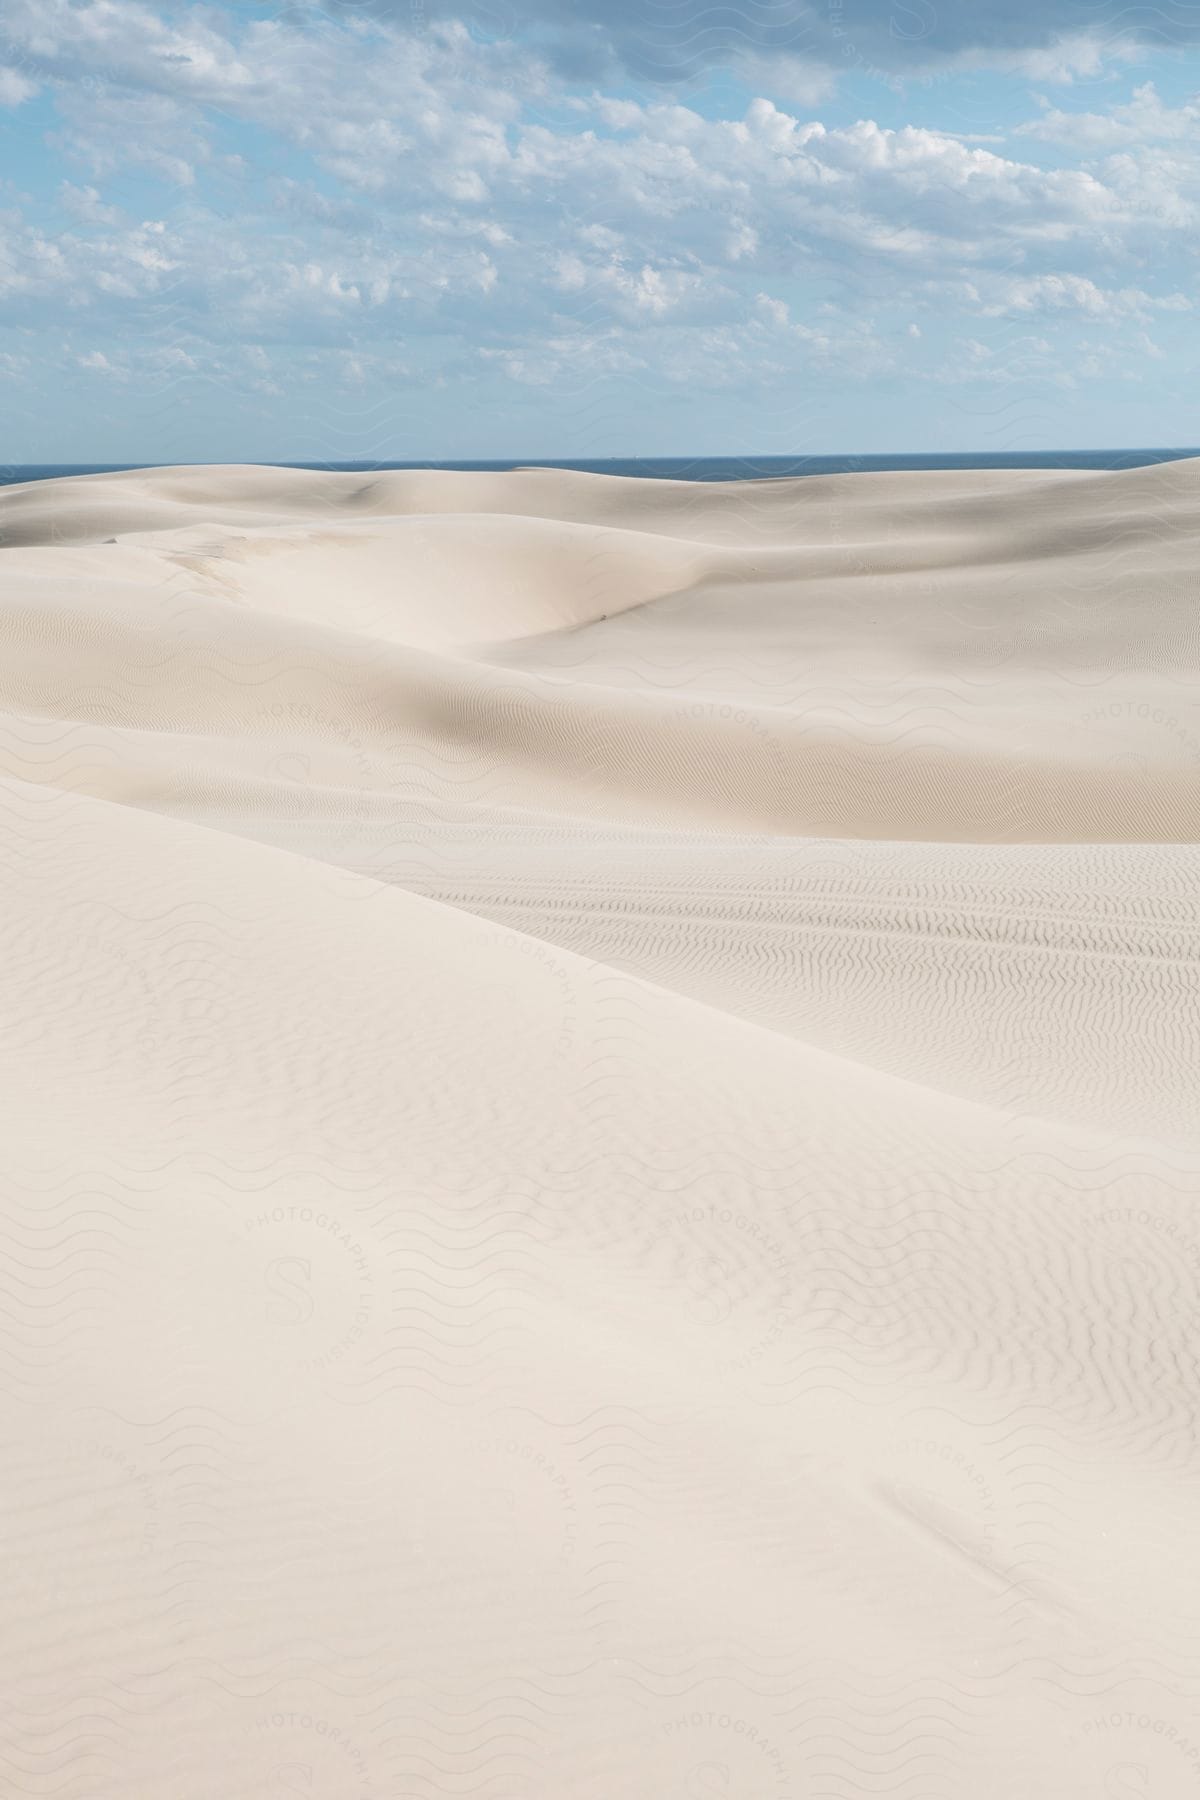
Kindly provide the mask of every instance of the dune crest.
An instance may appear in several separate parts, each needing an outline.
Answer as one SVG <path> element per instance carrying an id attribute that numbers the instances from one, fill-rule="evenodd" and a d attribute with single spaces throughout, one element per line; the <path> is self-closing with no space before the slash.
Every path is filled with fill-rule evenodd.
<path id="1" fill-rule="evenodd" d="M 8 945 L 4 1411 L 13 1571 L 1 1644 L 13 1792 L 87 1800 L 509 1795 L 538 1800 L 717 1794 L 1026 1800 L 1193 1791 L 1200 1752 L 1191 1592 L 1200 1160 L 1200 704 L 1195 617 L 1200 461 L 1107 474 L 965 471 L 716 485 L 571 475 L 167 468 L 0 490 L 0 806 Z"/>

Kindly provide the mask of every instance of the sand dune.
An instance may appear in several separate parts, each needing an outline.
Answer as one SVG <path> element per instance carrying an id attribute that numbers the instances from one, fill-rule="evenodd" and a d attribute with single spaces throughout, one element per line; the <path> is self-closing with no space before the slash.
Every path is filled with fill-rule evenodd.
<path id="1" fill-rule="evenodd" d="M 1200 844 L 1200 461 L 1109 474 L 953 472 L 708 485 L 554 473 L 337 475 L 262 468 L 173 469 L 37 483 L 0 492 L 0 788 L 7 939 L 3 1384 L 10 1581 L 0 1658 L 8 1698 L 0 1792 L 81 1800 L 783 1797 L 1022 1800 L 1192 1794 L 1200 1781 L 1200 1658 L 1195 1625 Z"/>

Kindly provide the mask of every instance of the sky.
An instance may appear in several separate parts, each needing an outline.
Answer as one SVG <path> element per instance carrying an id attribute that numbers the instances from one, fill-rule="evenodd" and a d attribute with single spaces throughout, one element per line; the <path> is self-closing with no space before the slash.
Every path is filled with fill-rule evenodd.
<path id="1" fill-rule="evenodd" d="M 324 4 L 173 5 L 162 0 L 0 0 L 0 462 L 363 460 L 989 451 L 1196 444 L 1200 234 L 1200 0 L 1101 4 L 1062 0 L 326 0 Z"/>

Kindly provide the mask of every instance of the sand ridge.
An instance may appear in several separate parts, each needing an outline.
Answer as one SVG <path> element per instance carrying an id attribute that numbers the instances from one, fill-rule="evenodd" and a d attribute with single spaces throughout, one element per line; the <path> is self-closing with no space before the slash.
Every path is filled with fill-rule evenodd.
<path id="1" fill-rule="evenodd" d="M 0 788 L 7 937 L 4 1413 L 14 1565 L 1 1647 L 13 1792 L 96 1800 L 439 1796 L 894 1795 L 910 1800 L 1192 1793 L 1200 1764 L 1200 1674 L 1188 1580 L 1198 1463 L 1196 1431 L 1200 717 L 1195 596 L 1200 462 L 1106 474 L 965 471 L 705 485 L 533 470 L 494 475 L 189 467 L 41 482 L 0 491 Z"/>

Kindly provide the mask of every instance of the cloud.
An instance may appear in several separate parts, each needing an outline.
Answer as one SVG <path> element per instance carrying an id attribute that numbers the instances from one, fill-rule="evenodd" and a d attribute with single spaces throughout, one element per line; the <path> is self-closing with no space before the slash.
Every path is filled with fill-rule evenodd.
<path id="1" fill-rule="evenodd" d="M 1070 146 L 1078 150 L 1110 149 L 1159 141 L 1194 142 L 1200 125 L 1200 98 L 1194 98 L 1176 109 L 1164 106 L 1152 82 L 1136 88 L 1130 101 L 1114 106 L 1108 113 L 1068 112 L 1047 107 L 1040 118 L 1018 125 L 1015 134 Z"/>
<path id="2" fill-rule="evenodd" d="M 116 226 L 123 222 L 124 216 L 120 208 L 106 204 L 94 186 L 77 186 L 68 181 L 62 181 L 59 187 L 59 201 L 64 210 L 81 223 L 102 226 Z"/>
<path id="3" fill-rule="evenodd" d="M 1138 288 L 1126 287 L 1119 290 L 1104 290 L 1088 278 L 1078 275 L 1049 274 L 1026 279 L 1014 279 L 992 284 L 990 297 L 981 297 L 979 310 L 986 316 L 1018 315 L 1036 312 L 1075 311 L 1094 319 L 1144 318 L 1152 310 L 1172 312 L 1190 310 L 1191 304 L 1184 295 L 1176 293 L 1156 297 Z"/>
<path id="4" fill-rule="evenodd" d="M 0 213 L 0 292 L 19 331 L 61 330 L 75 369 L 121 374 L 128 391 L 211 381 L 273 397 L 326 377 L 343 394 L 382 382 L 488 381 L 504 390 L 630 382 L 640 390 L 770 392 L 843 386 L 938 365 L 940 381 L 997 380 L 997 362 L 1031 380 L 1066 380 L 1071 348 L 1106 331 L 1134 364 L 1162 353 L 1175 314 L 1187 310 L 1200 195 L 1191 106 L 1165 107 L 1149 82 L 1102 114 L 1044 110 L 1010 138 L 931 125 L 940 88 L 914 90 L 915 123 L 886 124 L 774 91 L 715 115 L 677 90 L 567 86 L 555 69 L 573 32 L 578 68 L 616 69 L 625 37 L 677 13 L 653 0 L 595 15 L 540 0 L 510 19 L 493 13 L 486 42 L 431 4 L 418 34 L 410 11 L 289 9 L 270 18 L 145 0 L 9 0 L 6 24 L 27 81 L 44 83 L 58 113 L 57 130 L 36 140 L 53 173 L 40 190 L 57 198 Z M 773 69 L 763 44 L 790 19 L 810 32 L 805 57 L 830 52 L 832 20 L 861 47 L 877 27 L 920 56 L 962 61 L 1059 55 L 1065 39 L 1025 41 L 1006 15 L 975 6 L 929 20 L 918 0 L 906 11 L 822 1 L 818 13 L 773 0 L 744 14 L 740 68 Z M 1005 360 L 999 340 L 1019 329 L 1045 332 Z M 714 42 L 734 15 L 706 11 Z M 940 112 L 958 127 L 971 113 L 957 104 Z M 823 75 L 807 91 L 829 95 Z"/>
<path id="5" fill-rule="evenodd" d="M 947 354 L 931 373 L 932 380 L 943 387 L 1026 387 L 1032 383 L 1038 386 L 1071 390 L 1089 375 L 1089 354 L 1085 354 L 1076 367 L 1067 367 L 1061 348 L 1044 337 L 1023 334 L 1009 337 L 998 345 L 987 344 L 976 338 L 956 338 L 951 343 Z"/>
<path id="6" fill-rule="evenodd" d="M 628 253 L 657 268 L 658 233 L 665 230 L 676 263 L 698 258 L 706 267 L 776 267 L 834 251 L 849 268 L 858 259 L 910 264 L 950 254 L 969 264 L 1036 260 L 1041 246 L 1102 237 L 1119 253 L 1122 238 L 1146 234 L 1146 183 L 1134 162 L 1103 168 L 1041 168 L 951 133 L 914 125 L 890 130 L 868 120 L 833 129 L 757 98 L 740 118 L 712 119 L 670 100 L 647 103 L 595 94 L 576 101 L 576 125 L 540 123 L 546 72 L 503 45 L 475 43 L 458 25 L 431 26 L 421 41 L 358 16 L 338 28 L 325 19 L 235 20 L 183 8 L 169 26 L 135 0 L 13 1 L 12 24 L 28 56 L 58 81 L 64 147 L 100 180 L 127 166 L 146 168 L 181 190 L 193 186 L 201 169 L 220 180 L 228 170 L 253 191 L 254 169 L 219 153 L 213 112 L 274 133 L 318 165 L 342 192 L 276 183 L 277 201 L 333 229 L 359 203 L 377 234 L 415 205 L 426 218 L 440 208 L 461 234 L 465 208 L 508 243 L 577 221 L 623 236 L 633 221 L 647 236 Z M 1163 231 L 1194 223 L 1195 203 L 1182 174 L 1155 168 L 1154 215 Z M 630 280 L 597 267 L 593 285 L 629 300 Z M 1153 90 L 1140 89 L 1130 107 L 1153 111 Z M 88 74 L 69 81 L 84 45 Z"/>
<path id="7" fill-rule="evenodd" d="M 415 59 L 451 44 L 466 67 L 482 50 L 493 63 L 497 85 L 510 89 L 548 65 L 560 80 L 587 84 L 626 74 L 650 83 L 683 84 L 715 65 L 735 63 L 747 82 L 763 85 L 785 100 L 813 106 L 828 98 L 840 74 L 871 69 L 895 77 L 956 68 L 1002 68 L 1050 82 L 1098 76 L 1106 67 L 1154 49 L 1200 43 L 1200 11 L 1189 5 L 1164 9 L 1151 0 L 1093 0 L 978 0 L 956 6 L 933 0 L 519 0 L 371 0 L 328 0 L 328 18 L 360 32 L 383 27 L 412 46 Z M 262 109 L 293 107 L 308 83 L 308 69 L 294 55 L 298 37 L 320 40 L 322 12 L 250 20 L 236 43 L 217 15 L 183 7 L 160 10 L 142 0 L 98 0 L 79 6 L 69 0 L 6 0 L 8 40 L 30 63 L 14 81 L 24 85 L 40 67 L 84 76 L 103 67 L 111 79 L 152 90 L 186 92 L 199 103 L 224 106 L 235 93 Z M 307 16 L 307 32 L 288 31 L 288 17 Z"/>
<path id="8" fill-rule="evenodd" d="M 691 79 L 712 65 L 740 61 L 761 69 L 766 59 L 785 64 L 783 93 L 810 103 L 824 97 L 829 71 L 870 68 L 895 74 L 920 74 L 946 66 L 1010 68 L 1046 80 L 1071 80 L 1075 75 L 1096 76 L 1108 61 L 1130 57 L 1147 48 L 1190 46 L 1200 41 L 1200 19 L 1194 6 L 1160 7 L 1155 0 L 1094 0 L 979 0 L 952 5 L 936 0 L 519 0 L 424 0 L 423 14 L 432 19 L 459 19 L 493 38 L 525 37 L 571 81 L 604 80 L 618 69 L 646 81 L 675 82 Z M 382 0 L 394 19 L 412 17 L 408 0 Z"/>
<path id="9" fill-rule="evenodd" d="M 606 257 L 588 257 L 575 253 L 564 253 L 555 258 L 552 282 L 565 295 L 586 295 L 590 303 L 630 322 L 647 323 L 698 310 L 710 312 L 722 296 L 701 273 L 676 266 L 655 266 L 648 261 L 636 266 L 617 253 Z"/>
<path id="10" fill-rule="evenodd" d="M 72 88 L 63 100 L 72 146 L 96 168 L 150 167 L 175 186 L 169 221 L 132 222 L 93 184 L 61 183 L 60 200 L 77 227 L 57 238 L 28 221 L 9 232 L 4 276 L 14 298 L 104 316 L 118 306 L 180 336 L 215 334 L 332 345 L 349 331 L 357 351 L 390 334 L 467 334 L 528 374 L 530 333 L 654 328 L 727 330 L 754 342 L 779 280 L 802 281 L 807 295 L 836 292 L 846 313 L 951 302 L 967 312 L 994 317 L 1041 311 L 1130 320 L 1176 302 L 1118 273 L 1194 231 L 1197 205 L 1186 180 L 1156 171 L 1156 211 L 1146 208 L 1145 171 L 1125 152 L 1091 168 L 1042 167 L 929 126 L 827 125 L 758 97 L 738 116 L 712 119 L 670 98 L 648 102 L 591 94 L 553 125 L 531 115 L 541 76 L 526 70 L 526 88 L 499 93 L 483 77 L 491 66 L 481 48 L 450 27 L 419 47 L 366 21 L 347 26 L 201 22 L 142 32 L 160 53 L 149 60 L 133 44 L 145 11 L 131 0 L 105 0 L 102 19 L 84 27 L 100 96 Z M 227 178 L 208 103 L 219 97 L 223 115 L 272 132 L 322 170 L 322 180 Z M 46 61 L 65 56 L 58 0 L 46 0 L 47 34 L 28 42 Z M 216 215 L 196 186 L 225 181 L 226 213 Z M 824 331 L 806 340 L 806 356 L 832 354 Z M 269 76 L 280 70 L 286 106 Z M 154 91 L 129 91 L 134 74 Z"/>
<path id="11" fill-rule="evenodd" d="M 0 106 L 17 107 L 37 92 L 36 84 L 19 71 L 10 67 L 0 65 Z"/>

